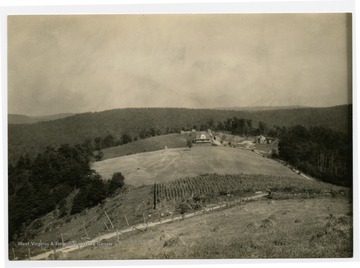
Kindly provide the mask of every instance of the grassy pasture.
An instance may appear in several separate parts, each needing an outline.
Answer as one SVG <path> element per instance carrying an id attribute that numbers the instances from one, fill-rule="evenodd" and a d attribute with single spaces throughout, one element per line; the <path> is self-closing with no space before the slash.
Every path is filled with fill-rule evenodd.
<path id="1" fill-rule="evenodd" d="M 347 258 L 352 256 L 352 227 L 351 206 L 345 197 L 324 197 L 323 198 L 278 200 L 272 202 L 266 201 L 249 202 L 244 205 L 195 217 L 182 221 L 162 225 L 148 229 L 144 232 L 136 232 L 130 236 L 123 235 L 118 243 L 114 238 L 112 246 L 100 246 L 93 248 L 85 248 L 69 253 L 68 258 L 74 260 L 84 259 L 88 260 L 109 259 L 183 259 L 252 258 Z"/>
<path id="2" fill-rule="evenodd" d="M 181 134 L 173 133 L 175 134 L 170 134 L 152 137 L 140 140 L 135 141 L 124 145 L 103 149 L 103 160 L 116 157 L 124 156 L 132 154 L 155 151 L 163 149 L 167 146 L 169 148 L 182 148 L 186 147 L 186 142 L 189 137 L 188 134 Z"/>
<path id="3" fill-rule="evenodd" d="M 248 150 L 237 149 L 228 147 L 199 145 L 189 149 L 169 149 L 108 159 L 94 163 L 92 168 L 94 169 L 105 179 L 111 178 L 112 174 L 119 171 L 123 173 L 127 184 L 137 186 L 152 184 L 156 182 L 161 183 L 185 177 L 191 177 L 203 174 L 217 173 L 220 174 L 237 174 L 241 173 L 252 174 L 277 175 L 299 178 L 299 176 L 283 165 L 273 160 L 262 157 Z"/>

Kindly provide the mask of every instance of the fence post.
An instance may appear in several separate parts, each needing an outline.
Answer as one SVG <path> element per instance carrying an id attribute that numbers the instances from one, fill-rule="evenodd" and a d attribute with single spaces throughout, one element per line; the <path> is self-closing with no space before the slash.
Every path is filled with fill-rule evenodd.
<path id="1" fill-rule="evenodd" d="M 129 225 L 129 223 L 127 218 L 125 214 L 124 216 L 127 224 L 128 227 Z"/>
<path id="2" fill-rule="evenodd" d="M 106 216 L 110 223 L 112 227 L 113 230 L 114 228 L 114 226 L 111 220 L 106 212 L 107 211 L 104 211 Z"/>
<path id="3" fill-rule="evenodd" d="M 161 215 L 160 211 L 158 211 L 159 219 L 160 223 L 162 223 Z"/>
<path id="4" fill-rule="evenodd" d="M 83 220 L 83 225 L 84 223 L 83 228 L 85 232 L 86 236 L 86 237 L 90 237 L 89 236 L 86 230 L 85 223 Z"/>
<path id="5" fill-rule="evenodd" d="M 157 185 L 155 181 L 154 188 L 154 209 L 156 209 L 156 204 L 157 206 L 156 202 L 157 204 Z"/>
<path id="6" fill-rule="evenodd" d="M 107 225 L 105 221 L 103 221 L 104 224 L 107 230 L 110 231 L 110 230 Z"/>

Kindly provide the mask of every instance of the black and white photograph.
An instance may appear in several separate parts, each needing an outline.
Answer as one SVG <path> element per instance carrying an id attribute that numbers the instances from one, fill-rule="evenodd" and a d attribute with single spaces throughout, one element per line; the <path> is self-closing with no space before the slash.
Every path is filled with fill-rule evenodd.
<path id="1" fill-rule="evenodd" d="M 281 259 L 350 259 L 354 257 L 353 176 L 353 14 L 349 12 L 297 13 L 214 13 L 164 14 L 29 14 L 7 16 L 7 193 L 8 260 L 12 263 L 24 261 L 134 260 Z"/>

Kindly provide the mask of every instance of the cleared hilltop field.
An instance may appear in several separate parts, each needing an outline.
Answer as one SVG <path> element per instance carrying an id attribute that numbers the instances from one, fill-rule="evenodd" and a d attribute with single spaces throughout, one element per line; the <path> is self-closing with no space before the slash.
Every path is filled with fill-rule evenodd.
<path id="1" fill-rule="evenodd" d="M 181 178 L 197 176 L 203 174 L 215 173 L 222 174 L 238 174 L 240 173 L 251 174 L 278 175 L 299 178 L 301 177 L 276 161 L 263 157 L 251 151 L 227 147 L 203 145 L 199 145 L 189 149 L 170 149 L 131 155 L 108 159 L 94 163 L 92 167 L 105 179 L 111 178 L 113 172 L 122 172 L 125 177 L 126 183 L 130 185 L 137 186 L 152 184 L 156 182 L 162 183 Z"/>
<path id="2" fill-rule="evenodd" d="M 167 146 L 169 148 L 182 148 L 186 146 L 187 139 L 189 138 L 189 134 L 183 134 L 173 133 L 170 134 L 152 137 L 135 141 L 119 146 L 112 147 L 104 149 L 102 149 L 103 155 L 103 160 L 111 158 L 123 156 L 140 153 L 147 152 L 155 151 L 163 149 Z"/>

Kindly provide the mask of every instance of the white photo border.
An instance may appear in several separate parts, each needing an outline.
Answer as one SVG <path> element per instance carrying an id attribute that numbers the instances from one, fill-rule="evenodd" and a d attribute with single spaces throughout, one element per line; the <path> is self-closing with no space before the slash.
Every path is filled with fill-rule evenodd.
<path id="1" fill-rule="evenodd" d="M 209 0 L 177 1 L 151 1 L 139 0 L 127 1 L 105 0 L 101 1 L 97 0 L 82 1 L 78 0 L 56 0 L 52 1 L 30 0 L 4 0 L 0 5 L 0 14 L 1 74 L 0 78 L 1 88 L 1 99 L 0 106 L 1 112 L 0 123 L 2 127 L 0 134 L 0 169 L 3 180 L 0 200 L 4 200 L 0 214 L 4 219 L 0 224 L 1 241 L 0 245 L 1 259 L 5 267 L 80 267 L 84 266 L 97 267 L 122 266 L 139 267 L 145 266 L 170 265 L 175 267 L 184 266 L 189 267 L 225 265 L 229 267 L 240 265 L 267 265 L 286 268 L 289 264 L 296 267 L 310 264 L 317 265 L 321 263 L 337 266 L 341 264 L 354 265 L 360 261 L 359 236 L 359 185 L 358 178 L 359 172 L 358 168 L 359 164 L 358 151 L 359 153 L 358 132 L 358 108 L 357 77 L 358 71 L 356 67 L 358 55 L 356 48 L 359 25 L 357 17 L 358 11 L 355 7 L 355 0 L 336 0 L 332 1 L 324 0 L 310 1 L 312 0 L 292 1 L 281 0 L 275 1 L 268 0 L 250 1 L 236 1 L 232 0 L 222 1 Z M 7 184 L 7 15 L 17 15 L 94 14 L 190 14 L 243 13 L 352 13 L 353 28 L 353 88 L 352 92 L 353 102 L 353 185 L 354 196 L 353 208 L 354 222 L 354 257 L 349 259 L 260 259 L 252 260 L 234 259 L 212 260 L 152 260 L 86 261 L 8 261 L 8 245 Z"/>

